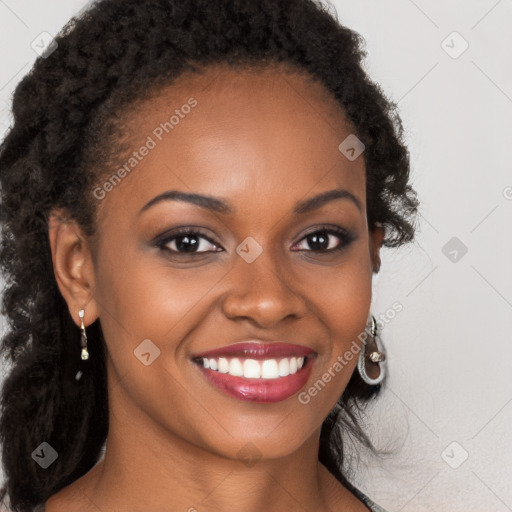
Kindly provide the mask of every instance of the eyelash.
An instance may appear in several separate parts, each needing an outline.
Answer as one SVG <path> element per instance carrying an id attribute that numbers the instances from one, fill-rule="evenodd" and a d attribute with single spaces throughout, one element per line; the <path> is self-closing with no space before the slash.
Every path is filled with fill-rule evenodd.
<path id="1" fill-rule="evenodd" d="M 322 226 L 317 229 L 308 233 L 303 237 L 294 246 L 299 244 L 310 236 L 315 234 L 324 233 L 337 236 L 341 241 L 336 248 L 320 250 L 308 250 L 300 249 L 299 251 L 311 252 L 321 254 L 329 254 L 335 252 L 341 251 L 353 242 L 356 237 L 342 228 L 330 226 Z M 184 256 L 202 254 L 210 252 L 222 252 L 220 251 L 209 251 L 193 252 L 187 253 L 169 249 L 166 245 L 178 238 L 187 235 L 195 236 L 206 239 L 212 245 L 219 246 L 211 238 L 199 229 L 195 228 L 182 228 L 173 232 L 171 236 L 167 236 L 154 244 L 162 250 L 169 252 L 174 255 Z"/>

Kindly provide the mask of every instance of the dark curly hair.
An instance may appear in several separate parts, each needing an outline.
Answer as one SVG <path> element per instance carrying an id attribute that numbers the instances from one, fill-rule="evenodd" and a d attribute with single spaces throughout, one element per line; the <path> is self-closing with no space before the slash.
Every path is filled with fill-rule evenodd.
<path id="1" fill-rule="evenodd" d="M 367 216 L 370 229 L 379 221 L 387 229 L 383 246 L 396 247 L 413 240 L 418 202 L 409 181 L 409 156 L 403 141 L 403 128 L 395 106 L 367 76 L 361 65 L 365 54 L 362 37 L 342 25 L 317 0 L 99 0 L 69 22 L 55 39 L 58 48 L 38 60 L 14 91 L 13 108 L 14 123 L 0 146 L 1 222 L 2 227 L 0 261 L 6 284 L 1 305 L 9 323 L 0 350 L 10 368 L 2 389 L 0 435 L 6 483 L 0 494 L 15 512 L 28 512 L 89 471 L 99 461 L 108 431 L 108 401 L 106 379 L 105 347 L 99 319 L 88 328 L 88 343 L 94 356 L 81 380 L 77 382 L 79 334 L 55 280 L 48 235 L 49 212 L 60 207 L 91 236 L 97 232 L 95 202 L 89 193 L 98 178 L 96 170 L 111 158 L 104 140 L 115 143 L 120 137 L 110 129 L 122 108 L 170 83 L 187 70 L 198 72 L 215 63 L 233 67 L 279 64 L 307 73 L 321 82 L 341 106 L 365 148 Z M 343 432 L 350 432 L 368 447 L 375 449 L 360 425 L 360 413 L 381 388 L 366 385 L 355 371 L 343 395 L 322 426 L 319 459 L 343 485 L 350 486 L 343 468 Z M 30 455 L 44 440 L 58 451 L 58 460 L 43 471 Z"/>

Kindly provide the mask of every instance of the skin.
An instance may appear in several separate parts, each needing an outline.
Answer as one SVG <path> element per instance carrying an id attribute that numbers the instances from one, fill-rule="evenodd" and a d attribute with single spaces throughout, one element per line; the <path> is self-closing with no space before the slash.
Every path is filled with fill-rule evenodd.
<path id="1" fill-rule="evenodd" d="M 89 473 L 53 496 L 46 504 L 46 512 L 75 511 L 227 511 L 338 510 L 367 511 L 366 506 L 335 480 L 317 458 L 321 425 L 344 390 L 357 363 L 356 356 L 305 406 L 295 396 L 273 404 L 258 404 L 230 398 L 211 386 L 191 359 L 192 355 L 248 338 L 288 341 L 311 347 L 318 353 L 306 390 L 325 373 L 363 331 L 370 311 L 372 274 L 380 265 L 379 253 L 384 234 L 383 227 L 367 228 L 364 159 L 348 160 L 337 147 L 353 131 L 336 102 L 323 86 L 303 75 L 277 69 L 244 71 L 210 68 L 198 75 L 185 75 L 136 107 L 124 124 L 131 151 L 138 149 L 154 129 L 192 96 L 198 103 L 103 200 L 97 200 L 99 229 L 95 239 L 88 239 L 74 220 L 63 218 L 63 211 L 54 211 L 48 227 L 56 281 L 78 327 L 78 311 L 85 305 L 85 326 L 100 318 L 107 346 L 110 428 L 105 457 Z M 170 189 L 198 193 L 225 199 L 234 211 L 229 215 L 180 201 L 163 201 L 139 214 L 148 201 Z M 178 227 L 200 226 L 214 243 L 199 237 L 201 254 L 177 253 L 176 240 L 167 242 L 167 250 L 155 246 L 154 237 Z M 328 223 L 355 232 L 355 240 L 341 250 L 322 255 L 305 237 Z M 306 214 L 293 214 L 295 203 L 335 188 L 347 189 L 361 202 L 361 210 L 348 199 L 335 199 Z M 143 339 L 151 339 L 161 354 L 147 367 L 133 353 Z M 254 238 L 264 251 L 249 264 L 235 250 L 248 235 Z M 244 446 L 257 460 L 248 465 L 238 453 Z M 344 240 L 329 234 L 329 248 Z M 124 155 L 109 168 L 115 170 L 127 160 Z"/>

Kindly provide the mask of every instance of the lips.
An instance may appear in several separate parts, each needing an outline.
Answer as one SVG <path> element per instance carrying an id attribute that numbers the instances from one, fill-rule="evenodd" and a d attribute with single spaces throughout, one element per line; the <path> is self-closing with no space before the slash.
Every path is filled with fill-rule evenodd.
<path id="1" fill-rule="evenodd" d="M 228 346 L 222 347 L 195 355 L 194 358 L 236 357 L 243 357 L 257 359 L 263 359 L 279 357 L 305 357 L 314 353 L 314 350 L 308 347 L 294 344 L 279 342 L 261 342 L 256 340 L 254 341 L 239 342 Z"/>
<path id="2" fill-rule="evenodd" d="M 194 355 L 193 360 L 210 383 L 220 390 L 232 397 L 242 400 L 266 403 L 280 401 L 290 397 L 299 391 L 306 383 L 310 375 L 316 353 L 313 349 L 301 345 L 279 342 L 261 342 L 257 340 L 251 340 L 230 345 Z"/>

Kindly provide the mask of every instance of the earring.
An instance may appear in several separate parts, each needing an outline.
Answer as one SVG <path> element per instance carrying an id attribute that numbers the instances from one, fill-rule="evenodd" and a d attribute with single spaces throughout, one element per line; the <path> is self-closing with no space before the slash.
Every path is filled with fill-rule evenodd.
<path id="1" fill-rule="evenodd" d="M 87 348 L 87 338 L 85 330 L 84 321 L 83 323 L 84 313 L 84 309 L 83 309 L 79 311 L 79 316 L 81 320 L 81 328 L 80 326 L 81 332 L 80 340 L 81 350 L 81 358 L 82 360 L 86 360 L 89 358 L 89 354 Z"/>
<path id="2" fill-rule="evenodd" d="M 385 368 L 383 364 L 379 364 L 380 372 L 378 377 L 374 379 L 370 378 L 367 373 L 365 364 L 366 354 L 366 347 L 367 341 L 366 338 L 363 342 L 359 355 L 357 367 L 361 377 L 368 385 L 377 385 L 381 383 L 385 375 Z M 370 324 L 370 332 L 371 336 L 375 341 L 378 351 L 372 351 L 368 356 L 371 362 L 377 364 L 383 362 L 385 359 L 385 355 L 382 351 L 382 346 L 375 317 L 370 313 L 367 329 Z"/>

